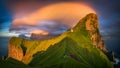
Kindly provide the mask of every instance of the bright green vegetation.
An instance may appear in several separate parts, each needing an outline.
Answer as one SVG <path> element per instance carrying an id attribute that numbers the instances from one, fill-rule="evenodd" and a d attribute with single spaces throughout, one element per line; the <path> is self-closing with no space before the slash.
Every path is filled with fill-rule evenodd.
<path id="1" fill-rule="evenodd" d="M 86 19 L 84 18 L 73 28 L 73 32 L 69 31 L 67 31 L 60 36 L 56 38 L 48 40 L 38 41 L 40 40 L 27 40 L 19 38 L 14 37 L 10 40 L 10 44 L 13 44 L 17 46 L 22 48 L 25 53 L 25 55 L 21 61 L 23 62 L 23 63 L 11 59 L 10 61 L 9 59 L 2 61 L 4 62 L 0 62 L 4 68 L 12 68 L 16 68 L 13 66 L 26 66 L 24 67 L 15 67 L 18 68 L 23 68 L 27 67 L 32 68 L 112 68 L 112 64 L 111 63 L 103 52 L 97 48 L 93 46 L 91 39 L 90 41 L 90 36 L 88 32 L 85 28 L 85 21 Z M 5 67 L 5 65 L 8 65 L 8 67 L 7 66 Z M 26 64 L 23 64 L 24 62 Z M 12 67 L 9 67 L 10 66 Z"/>
<path id="2" fill-rule="evenodd" d="M 105 55 L 100 51 L 95 48 L 92 48 L 90 43 L 89 46 L 85 47 L 82 46 L 78 43 L 72 39 L 68 37 L 65 38 L 60 42 L 59 43 L 54 45 L 55 46 L 51 46 L 46 50 L 48 51 L 39 52 L 36 54 L 35 54 L 33 59 L 29 65 L 33 67 L 37 68 L 41 67 L 39 68 L 111 68 L 111 65 L 109 61 Z M 101 53 L 101 57 L 100 55 Z"/>

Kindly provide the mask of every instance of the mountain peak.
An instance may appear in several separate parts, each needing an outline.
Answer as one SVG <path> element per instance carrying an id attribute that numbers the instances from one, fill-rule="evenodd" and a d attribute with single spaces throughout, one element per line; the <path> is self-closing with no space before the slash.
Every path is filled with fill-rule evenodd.
<path id="1" fill-rule="evenodd" d="M 90 13 L 86 15 L 89 16 L 97 17 L 98 16 L 94 13 Z"/>
<path id="2" fill-rule="evenodd" d="M 89 14 L 85 16 L 85 17 L 81 19 L 75 27 L 72 28 L 75 30 L 83 30 L 81 29 L 90 30 L 95 30 L 97 28 L 98 30 L 98 19 L 96 14 L 92 13 Z"/>
<path id="3" fill-rule="evenodd" d="M 85 25 L 86 23 L 86 30 L 94 30 L 98 29 L 98 19 L 96 14 L 90 13 L 92 14 L 89 14 L 86 16 L 87 18 Z"/>
<path id="4" fill-rule="evenodd" d="M 96 14 L 92 13 L 89 14 L 85 16 L 85 17 L 80 20 L 76 26 L 72 28 L 73 30 L 73 31 L 77 32 L 84 31 L 88 32 L 88 33 L 93 44 L 93 45 L 104 52 L 107 52 L 107 50 L 105 46 L 99 31 L 99 27 L 98 18 Z"/>

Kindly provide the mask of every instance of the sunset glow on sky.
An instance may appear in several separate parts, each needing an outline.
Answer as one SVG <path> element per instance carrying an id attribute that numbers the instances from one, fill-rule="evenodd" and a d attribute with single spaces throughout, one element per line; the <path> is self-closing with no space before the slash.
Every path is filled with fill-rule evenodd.
<path id="1" fill-rule="evenodd" d="M 51 4 L 41 8 L 28 15 L 24 16 L 20 18 L 15 18 L 12 22 L 11 31 L 16 31 L 16 33 L 18 29 L 20 33 L 31 33 L 31 29 L 32 31 L 32 32 L 36 33 L 37 30 L 37 33 L 46 34 L 46 32 L 49 33 L 52 31 L 53 28 L 53 33 L 54 32 L 56 32 L 57 35 L 58 34 L 62 33 L 63 32 L 57 33 L 58 31 L 60 30 L 56 31 L 54 31 L 55 28 L 53 27 L 56 27 L 55 24 L 59 24 L 67 26 L 66 29 L 67 30 L 69 26 L 71 28 L 74 24 L 75 26 L 77 22 L 86 15 L 90 13 L 95 13 L 95 12 L 92 8 L 85 4 L 79 3 L 73 3 L 67 2 L 69 3 L 61 3 Z M 44 21 L 48 21 L 47 22 L 46 24 L 49 26 L 43 25 L 40 23 Z M 47 27 L 52 27 L 48 29 L 51 29 L 51 30 L 48 30 Z M 51 24 L 53 25 L 50 25 L 52 20 L 52 22 L 56 22 Z M 40 28 L 41 26 L 45 28 L 47 29 Z M 64 29 L 63 33 L 65 31 Z M 60 27 L 62 26 L 57 26 Z M 31 27 L 32 25 L 32 29 Z"/>
<path id="2" fill-rule="evenodd" d="M 95 0 L 89 1 L 91 0 L 66 0 L 68 1 L 61 0 L 57 0 L 45 1 L 41 0 L 29 1 L 24 0 L 20 1 L 10 1 L 4 0 L 0 2 L 0 7 L 2 11 L 1 10 L 0 16 L 1 14 L 0 21 L 0 36 L 16 36 L 20 34 L 25 34 L 30 35 L 32 31 L 37 31 L 42 34 L 42 33 L 46 32 L 52 34 L 60 34 L 64 32 L 68 29 L 72 27 L 83 17 L 87 14 L 90 13 L 96 13 L 98 16 L 99 20 L 100 30 L 103 35 L 113 34 L 116 33 L 115 35 L 119 32 L 118 27 L 119 29 L 119 24 L 118 24 L 120 20 L 119 19 L 119 5 L 117 1 L 110 1 L 109 3 L 106 1 L 101 0 L 99 1 Z M 110 26 L 111 28 L 111 29 L 109 28 Z M 110 25 L 111 24 L 113 25 Z"/>
<path id="3" fill-rule="evenodd" d="M 55 4 L 49 5 L 39 9 L 32 13 L 26 16 L 24 16 L 21 18 L 17 18 L 13 20 L 13 24 L 24 24 L 28 25 L 26 24 L 31 25 L 36 25 L 36 24 L 40 22 L 38 21 L 54 20 L 52 21 L 57 20 L 68 20 L 66 19 L 71 20 L 71 19 L 76 20 L 77 19 L 76 23 L 79 19 L 80 21 L 80 18 L 84 17 L 85 15 L 91 13 L 95 13 L 95 11 L 90 7 L 84 4 L 78 3 L 57 3 L 59 4 Z M 73 24 L 73 21 L 72 22 Z"/>

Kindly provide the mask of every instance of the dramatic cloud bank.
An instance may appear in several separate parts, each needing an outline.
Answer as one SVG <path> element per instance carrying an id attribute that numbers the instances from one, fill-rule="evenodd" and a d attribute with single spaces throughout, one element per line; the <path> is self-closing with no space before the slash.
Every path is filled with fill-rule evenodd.
<path id="1" fill-rule="evenodd" d="M 12 24 L 12 25 L 10 29 L 10 31 L 18 33 L 23 33 L 21 34 L 25 33 L 23 34 L 31 33 L 35 33 L 39 34 L 37 33 L 44 34 L 50 34 L 48 33 L 53 34 L 60 34 L 67 30 L 69 27 L 67 26 L 62 25 L 62 24 L 50 21 L 42 21 L 38 24 L 34 25 L 26 25 L 18 24 L 20 25 Z"/>
<path id="2" fill-rule="evenodd" d="M 57 4 L 52 4 L 41 8 L 32 13 L 21 18 L 18 18 L 14 19 L 10 28 L 10 31 L 16 32 L 27 33 L 33 33 L 48 34 L 60 34 L 67 30 L 68 29 L 72 27 L 83 17 L 87 14 L 91 13 L 95 13 L 95 11 L 91 8 L 86 5 L 87 4 L 73 3 L 57 3 L 59 4 L 55 3 Z"/>

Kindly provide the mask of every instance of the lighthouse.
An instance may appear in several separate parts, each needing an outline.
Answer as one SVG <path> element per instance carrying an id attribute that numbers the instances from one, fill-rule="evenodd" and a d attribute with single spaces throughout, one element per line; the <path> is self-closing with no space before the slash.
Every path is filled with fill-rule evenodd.
<path id="1" fill-rule="evenodd" d="M 73 29 L 71 29 L 71 32 L 73 32 Z"/>

